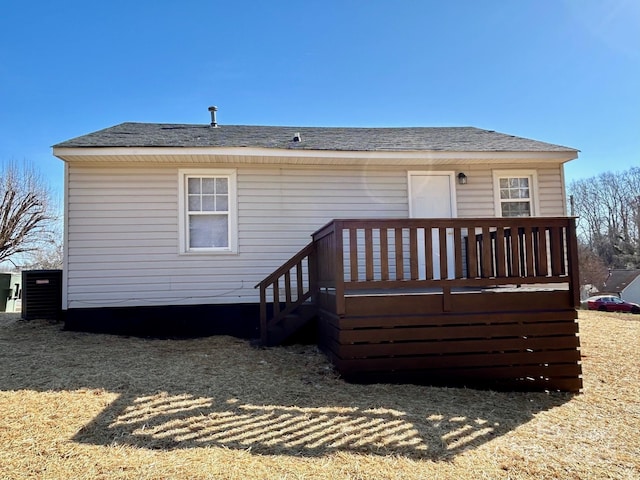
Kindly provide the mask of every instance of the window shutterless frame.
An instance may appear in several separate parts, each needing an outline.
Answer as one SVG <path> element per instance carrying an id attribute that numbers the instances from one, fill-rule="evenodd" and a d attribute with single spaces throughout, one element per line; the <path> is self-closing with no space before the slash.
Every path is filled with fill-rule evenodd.
<path id="1" fill-rule="evenodd" d="M 202 254 L 237 253 L 238 249 L 237 240 L 237 182 L 235 169 L 179 169 L 178 213 L 179 221 L 179 252 L 185 254 Z"/>
<path id="2" fill-rule="evenodd" d="M 494 170 L 493 174 L 495 209 L 495 217 L 539 216 L 538 189 L 538 182 L 536 170 Z"/>

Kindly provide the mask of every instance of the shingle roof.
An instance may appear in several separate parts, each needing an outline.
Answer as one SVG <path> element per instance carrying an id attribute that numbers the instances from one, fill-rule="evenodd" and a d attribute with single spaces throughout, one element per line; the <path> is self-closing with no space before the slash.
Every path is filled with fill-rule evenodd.
<path id="1" fill-rule="evenodd" d="M 616 270 L 611 270 L 609 276 L 606 281 L 604 291 L 614 293 L 620 293 L 632 282 L 640 275 L 640 269 L 614 269 Z"/>
<path id="2" fill-rule="evenodd" d="M 492 152 L 576 152 L 575 149 L 473 127 L 429 127 L 373 128 L 309 127 L 222 125 L 212 129 L 209 125 L 177 124 L 125 123 L 62 142 L 53 147 L 57 148 L 80 147 L 242 147 L 313 150 L 356 151 L 447 151 Z M 302 140 L 297 142 L 292 139 L 298 132 Z"/>

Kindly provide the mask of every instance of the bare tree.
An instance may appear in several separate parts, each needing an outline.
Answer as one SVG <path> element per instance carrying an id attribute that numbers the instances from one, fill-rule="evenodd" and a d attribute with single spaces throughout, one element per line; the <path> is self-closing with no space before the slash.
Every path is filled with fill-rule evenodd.
<path id="1" fill-rule="evenodd" d="M 579 243 L 578 248 L 578 252 L 580 279 L 580 285 L 590 285 L 601 291 L 608 276 L 609 270 L 600 257 L 586 245 L 582 243 Z"/>
<path id="2" fill-rule="evenodd" d="M 51 196 L 49 188 L 41 175 L 32 165 L 25 163 L 19 165 L 13 161 L 1 167 L 0 190 L 0 198 L 2 202 L 0 209 L 0 262 L 9 261 L 15 264 L 12 259 L 23 254 L 35 252 L 54 241 L 54 224 L 55 220 L 51 207 Z"/>
<path id="3" fill-rule="evenodd" d="M 572 182 L 568 192 L 573 196 L 575 212 L 578 217 L 578 229 L 581 239 L 588 248 L 600 258 L 606 266 L 616 268 L 640 268 L 640 167 L 634 167 L 626 171 L 614 173 L 606 172 L 591 178 Z"/>
<path id="4" fill-rule="evenodd" d="M 25 265 L 23 265 L 23 269 L 28 270 L 43 270 L 62 269 L 64 256 L 63 251 L 63 244 L 58 241 L 53 241 L 48 245 L 35 251 L 29 256 Z"/>

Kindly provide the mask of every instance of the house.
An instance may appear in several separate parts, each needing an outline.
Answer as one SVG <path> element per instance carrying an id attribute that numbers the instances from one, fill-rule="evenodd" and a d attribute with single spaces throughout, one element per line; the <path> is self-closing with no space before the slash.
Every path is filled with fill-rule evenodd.
<path id="1" fill-rule="evenodd" d="M 611 269 L 603 289 L 603 293 L 609 293 L 618 295 L 623 300 L 634 303 L 640 303 L 640 269 Z"/>
<path id="2" fill-rule="evenodd" d="M 451 368 L 459 368 L 463 379 L 486 375 L 462 364 L 440 361 L 447 353 L 464 347 L 441 342 L 449 334 L 478 349 L 478 338 L 510 337 L 510 345 L 488 344 L 490 351 L 508 351 L 498 363 L 491 360 L 493 378 L 514 377 L 509 365 L 526 363 L 522 352 L 538 351 L 534 369 L 517 368 L 517 378 L 533 377 L 538 387 L 556 357 L 561 365 L 554 388 L 579 390 L 579 360 L 575 306 L 579 303 L 574 223 L 566 211 L 563 164 L 577 157 L 575 149 L 471 127 L 413 128 L 333 128 L 219 125 L 211 107 L 211 125 L 124 123 L 54 145 L 54 154 L 65 162 L 65 255 L 62 304 L 68 329 L 155 334 L 230 334 L 248 338 L 260 336 L 265 344 L 277 344 L 312 317 L 319 319 L 320 344 L 345 376 L 405 370 L 432 372 L 432 378 L 449 376 Z M 415 341 L 426 324 L 438 326 L 438 348 L 427 355 Z M 437 371 L 423 358 L 433 354 L 440 358 Z M 467 325 L 471 337 L 453 331 L 455 325 Z M 358 340 L 368 327 L 374 329 L 370 340 Z M 494 324 L 496 331 L 480 333 L 480 325 Z M 515 323 L 532 325 L 531 332 L 521 332 Z M 531 340 L 547 331 L 553 338 Z M 361 369 L 367 356 L 378 359 Z M 384 328 L 395 333 L 386 340 Z M 369 355 L 367 341 L 376 352 Z M 475 366 L 489 360 L 477 358 Z"/>

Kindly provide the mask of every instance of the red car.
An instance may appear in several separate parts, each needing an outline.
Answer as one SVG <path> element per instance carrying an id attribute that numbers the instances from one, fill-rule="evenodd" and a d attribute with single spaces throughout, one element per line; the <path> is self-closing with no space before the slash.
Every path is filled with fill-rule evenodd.
<path id="1" fill-rule="evenodd" d="M 633 303 L 624 301 L 616 296 L 604 295 L 587 298 L 587 305 L 589 310 L 595 310 L 613 312 L 629 312 L 637 314 L 640 313 L 640 305 Z"/>

